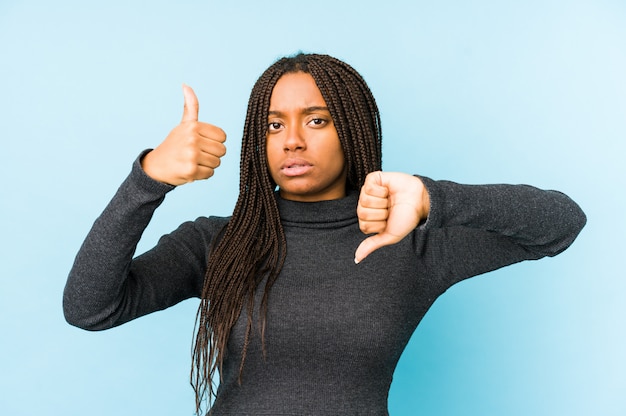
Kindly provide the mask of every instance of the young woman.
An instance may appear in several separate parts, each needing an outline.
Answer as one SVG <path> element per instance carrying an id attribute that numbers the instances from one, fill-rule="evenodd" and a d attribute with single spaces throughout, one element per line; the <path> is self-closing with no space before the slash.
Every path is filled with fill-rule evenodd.
<path id="1" fill-rule="evenodd" d="M 396 363 L 417 325 L 438 296 L 463 279 L 521 261 L 555 255 L 568 248 L 586 222 L 585 214 L 564 194 L 523 185 L 464 185 L 401 173 L 381 172 L 381 131 L 379 114 L 372 94 L 361 77 L 352 67 L 330 56 L 301 54 L 277 61 L 260 76 L 251 93 L 243 135 L 239 197 L 231 218 L 208 217 L 185 223 L 144 254 L 133 259 L 135 248 L 155 209 L 175 186 L 212 176 L 225 152 L 225 134 L 220 128 L 197 121 L 198 102 L 191 88 L 184 87 L 185 107 L 182 121 L 156 149 L 142 153 L 109 205 L 94 224 L 78 254 L 64 292 L 64 312 L 69 323 L 92 331 L 109 328 L 192 297 L 200 298 L 191 377 L 198 413 L 205 398 L 214 398 L 211 415 L 256 415 L 387 414 L 387 397 Z M 219 389 L 213 391 L 212 378 L 219 369 Z"/>

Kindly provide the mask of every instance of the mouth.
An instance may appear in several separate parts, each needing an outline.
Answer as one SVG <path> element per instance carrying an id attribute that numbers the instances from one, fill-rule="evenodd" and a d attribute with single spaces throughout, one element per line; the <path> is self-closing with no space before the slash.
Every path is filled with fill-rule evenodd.
<path id="1" fill-rule="evenodd" d="M 303 159 L 290 159 L 285 161 L 280 168 L 281 171 L 284 175 L 292 177 L 293 176 L 299 176 L 305 174 L 310 171 L 314 167 L 311 163 Z"/>

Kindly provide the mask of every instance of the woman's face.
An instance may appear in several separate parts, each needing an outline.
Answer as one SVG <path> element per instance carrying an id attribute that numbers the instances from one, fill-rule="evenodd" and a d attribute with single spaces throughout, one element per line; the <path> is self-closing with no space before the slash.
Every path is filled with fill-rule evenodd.
<path id="1" fill-rule="evenodd" d="M 279 188 L 280 194 L 284 199 L 307 202 L 336 199 L 346 196 L 346 166 L 344 156 L 336 129 L 325 101 L 311 75 L 301 72 L 284 74 L 276 84 L 271 95 L 268 122 L 266 148 L 269 172 Z"/>

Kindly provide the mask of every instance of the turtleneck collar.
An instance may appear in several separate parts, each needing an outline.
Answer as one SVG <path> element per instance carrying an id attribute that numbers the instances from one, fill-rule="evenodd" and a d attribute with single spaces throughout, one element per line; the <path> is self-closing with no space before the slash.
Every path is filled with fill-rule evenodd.
<path id="1" fill-rule="evenodd" d="M 316 202 L 301 202 L 283 199 L 277 190 L 275 195 L 280 213 L 281 220 L 283 225 L 307 228 L 333 228 L 341 225 L 345 225 L 358 222 L 356 211 L 359 193 L 358 191 L 350 191 L 346 197 L 335 200 L 322 201 Z"/>

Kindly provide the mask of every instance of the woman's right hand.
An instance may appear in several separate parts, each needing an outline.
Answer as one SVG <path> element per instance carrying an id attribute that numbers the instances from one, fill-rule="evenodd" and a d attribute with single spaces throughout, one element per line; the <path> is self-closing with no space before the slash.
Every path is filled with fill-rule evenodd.
<path id="1" fill-rule="evenodd" d="M 198 121 L 199 106 L 197 97 L 191 87 L 183 84 L 184 104 L 184 109 L 181 123 L 173 129 L 162 143 L 155 149 L 146 154 L 142 161 L 142 166 L 147 175 L 158 181 L 175 186 L 211 177 L 216 169 L 220 164 L 220 158 L 225 155 L 226 149 L 225 145 L 226 135 L 223 130 L 216 126 Z"/>

